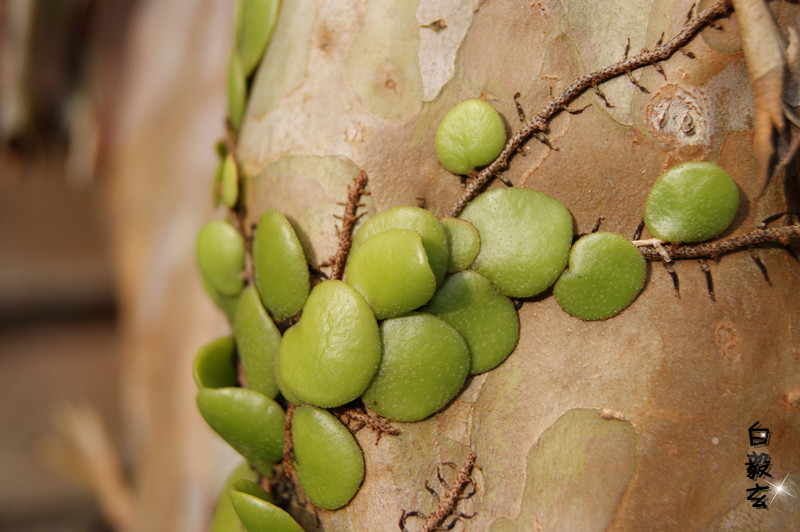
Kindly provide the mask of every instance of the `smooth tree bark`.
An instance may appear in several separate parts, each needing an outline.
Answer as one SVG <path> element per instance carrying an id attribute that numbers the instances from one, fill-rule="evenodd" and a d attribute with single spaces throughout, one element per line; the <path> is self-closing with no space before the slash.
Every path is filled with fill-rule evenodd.
<path id="1" fill-rule="evenodd" d="M 395 530 L 403 511 L 433 512 L 438 502 L 424 487 L 426 480 L 443 495 L 435 470 L 442 462 L 462 463 L 472 451 L 478 456 L 472 478 L 478 493 L 457 508 L 475 516 L 461 524 L 470 530 L 548 530 L 769 528 L 800 519 L 796 503 L 778 500 L 767 513 L 753 509 L 747 498 L 748 427 L 757 421 L 772 430 L 771 453 L 775 481 L 798 470 L 798 405 L 792 402 L 798 388 L 798 262 L 778 245 L 754 250 L 767 269 L 769 283 L 746 250 L 709 264 L 715 294 L 711 299 L 703 270 L 696 260 L 674 264 L 681 288 L 678 296 L 669 273 L 658 263 L 651 264 L 646 289 L 627 311 L 607 321 L 583 322 L 562 312 L 549 292 L 521 303 L 521 337 L 515 352 L 498 368 L 470 379 L 465 390 L 442 412 L 420 423 L 396 424 L 404 433 L 379 440 L 366 429 L 356 435 L 366 456 L 367 478 L 352 504 L 335 512 L 293 508 L 304 526 L 324 530 Z M 283 5 L 273 39 L 256 75 L 236 151 L 244 171 L 246 228 L 269 206 L 283 210 L 299 232 L 312 266 L 321 264 L 337 250 L 336 218 L 353 177 L 362 169 L 369 177 L 368 215 L 399 205 L 421 205 L 440 216 L 449 212 L 462 192 L 463 181 L 440 167 L 433 148 L 434 130 L 448 109 L 463 99 L 483 97 L 503 115 L 512 134 L 521 128 L 515 93 L 523 114 L 533 116 L 576 78 L 622 60 L 629 42 L 631 56 L 679 33 L 692 6 L 689 2 L 424 2 L 384 0 L 328 3 L 304 0 Z M 779 173 L 758 200 L 752 140 L 752 95 L 733 20 L 726 16 L 656 68 L 646 67 L 601 84 L 602 95 L 587 90 L 568 106 L 581 114 L 557 113 L 547 126 L 545 143 L 532 139 L 511 159 L 504 176 L 515 186 L 536 189 L 562 201 L 574 216 L 576 233 L 588 233 L 602 216 L 602 229 L 632 237 L 642 217 L 647 190 L 662 172 L 679 161 L 710 160 L 726 168 L 740 188 L 743 203 L 727 236 L 749 231 L 770 214 L 796 209 L 796 174 Z M 798 23 L 798 6 L 778 1 L 771 7 L 783 28 Z M 407 528 L 418 530 L 423 521 L 409 518 Z"/>
<path id="2" fill-rule="evenodd" d="M 708 261 L 714 297 L 710 297 L 704 268 L 694 259 L 675 262 L 679 294 L 667 269 L 651 261 L 645 289 L 628 309 L 607 321 L 583 322 L 564 313 L 549 292 L 520 303 L 521 336 L 516 349 L 500 367 L 470 379 L 464 391 L 443 411 L 419 423 L 393 423 L 403 434 L 380 438 L 366 428 L 355 435 L 366 457 L 366 479 L 352 503 L 334 513 L 292 503 L 291 512 L 309 530 L 396 530 L 403 511 L 433 512 L 438 504 L 424 483 L 445 494 L 436 474 L 441 463 L 463 464 L 473 452 L 475 496 L 456 504 L 471 519 L 459 519 L 456 530 L 768 530 L 800 528 L 798 500 L 778 495 L 766 513 L 748 502 L 748 428 L 757 422 L 770 429 L 771 480 L 800 492 L 800 353 L 800 264 L 782 246 L 770 243 Z M 452 106 L 467 98 L 484 98 L 502 114 L 512 135 L 521 128 L 520 111 L 529 119 L 577 78 L 655 46 L 681 32 L 693 3 L 682 0 L 634 0 L 625 2 L 458 0 L 423 2 L 404 0 L 336 1 L 298 0 L 282 4 L 275 32 L 255 76 L 236 151 L 242 170 L 244 227 L 249 228 L 267 207 L 282 210 L 297 230 L 311 266 L 317 267 L 337 251 L 337 220 L 350 183 L 361 170 L 369 176 L 366 216 L 400 205 L 423 206 L 440 217 L 451 210 L 464 190 L 463 180 L 438 165 L 433 140 L 437 124 Z M 117 254 L 124 296 L 124 329 L 130 344 L 128 406 L 136 432 L 140 509 L 136 530 L 196 530 L 215 494 L 208 486 L 221 462 L 211 436 L 193 408 L 194 391 L 187 377 L 193 348 L 224 329 L 222 313 L 214 321 L 200 301 L 200 282 L 190 277 L 192 240 L 180 251 L 165 244 L 165 230 L 198 229 L 213 169 L 212 143 L 197 145 L 215 112 L 223 114 L 219 80 L 224 78 L 225 50 L 209 44 L 201 31 L 181 26 L 188 47 L 183 57 L 201 54 L 215 58 L 199 78 L 188 101 L 174 83 L 170 98 L 155 98 L 153 90 L 129 93 L 151 114 L 128 113 L 129 148 L 117 155 L 116 205 L 127 209 L 113 215 L 121 240 Z M 720 239 L 749 232 L 770 214 L 798 210 L 797 169 L 790 165 L 772 177 L 760 198 L 753 144 L 754 116 L 751 87 L 734 17 L 719 18 L 666 61 L 614 78 L 582 93 L 548 122 L 544 138 L 526 141 L 502 173 L 515 186 L 539 190 L 563 202 L 573 215 L 576 234 L 589 232 L 602 217 L 601 229 L 634 238 L 649 187 L 664 170 L 682 161 L 713 161 L 725 168 L 739 186 L 742 202 L 733 224 Z M 775 0 L 768 4 L 787 40 L 800 21 L 800 5 Z M 149 195 L 163 190 L 173 200 L 167 212 L 148 210 Z M 134 223 L 137 213 L 150 215 L 146 236 Z M 182 168 L 193 151 L 207 154 L 191 160 L 191 180 Z M 185 124 L 168 130 L 159 120 L 166 116 Z M 457 472 L 445 465 L 441 475 L 452 484 Z M 422 520 L 411 516 L 405 526 L 421 530 Z M 164 359 L 152 346 L 180 354 Z M 191 224 L 173 216 L 182 209 Z M 169 263 L 181 251 L 180 268 Z M 505 186 L 495 178 L 486 188 Z M 206 5 L 206 17 L 220 15 Z M 178 321 L 192 330 L 174 330 Z"/>

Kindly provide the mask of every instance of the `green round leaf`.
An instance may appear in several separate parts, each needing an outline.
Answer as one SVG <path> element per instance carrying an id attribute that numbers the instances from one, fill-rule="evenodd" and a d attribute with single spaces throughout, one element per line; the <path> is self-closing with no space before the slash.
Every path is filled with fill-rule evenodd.
<path id="1" fill-rule="evenodd" d="M 296 315 L 303 307 L 309 292 L 310 283 L 308 267 L 301 244 L 293 228 L 284 215 L 275 209 L 267 209 L 261 216 L 253 238 L 253 264 L 256 286 L 265 308 L 277 319 L 285 319 Z"/>
<path id="2" fill-rule="evenodd" d="M 215 170 L 212 191 L 212 199 L 214 207 L 218 207 L 222 199 L 221 190 L 222 192 L 222 180 L 223 172 L 225 165 L 225 159 L 223 158 L 218 164 Z"/>
<path id="3" fill-rule="evenodd" d="M 221 163 L 228 154 L 228 147 L 225 139 L 218 139 L 214 146 L 214 149 L 218 156 Z"/>
<path id="4" fill-rule="evenodd" d="M 351 254 L 356 252 L 360 245 L 376 234 L 392 229 L 405 229 L 414 231 L 420 235 L 427 255 L 430 266 L 436 276 L 437 284 L 441 283 L 446 273 L 449 259 L 447 238 L 444 229 L 436 218 L 429 212 L 420 208 L 403 206 L 389 209 L 378 214 L 367 220 L 354 235 L 351 247 Z"/>
<path id="5" fill-rule="evenodd" d="M 554 288 L 555 299 L 563 309 L 571 315 L 586 320 L 599 320 L 614 316 L 631 304 L 643 287 L 646 274 L 646 262 L 634 244 L 620 235 L 602 232 L 598 232 L 583 237 L 575 243 L 570 253 L 569 268 L 561 275 Z"/>
<path id="6" fill-rule="evenodd" d="M 193 364 L 193 375 L 198 388 L 217 388 L 237 386 L 237 377 L 235 363 L 235 343 L 232 336 L 223 336 L 203 345 L 196 354 Z"/>
<path id="7" fill-rule="evenodd" d="M 687 162 L 673 167 L 659 177 L 647 197 L 644 216 L 645 224 L 651 234 L 658 239 L 676 243 L 704 241 L 716 236 L 727 228 L 733 220 L 739 204 L 739 194 L 737 186 L 723 169 L 713 163 L 703 162 Z"/>
<path id="8" fill-rule="evenodd" d="M 278 389 L 274 374 L 273 361 L 279 349 L 281 338 L 280 333 L 264 308 L 254 287 L 250 286 L 242 290 L 232 324 L 239 356 L 247 379 L 247 387 L 262 393 L 268 397 L 273 398 L 277 395 Z"/>
<path id="9" fill-rule="evenodd" d="M 305 402 L 298 397 L 295 392 L 285 385 L 281 377 L 280 362 L 280 350 L 273 359 L 275 381 L 282 396 L 289 402 L 295 405 L 301 405 Z"/>
<path id="10" fill-rule="evenodd" d="M 262 487 L 255 482 L 248 480 L 239 480 L 233 484 L 229 492 L 232 505 L 247 532 L 303 532 L 303 530 L 290 514 L 273 504 L 272 496 L 265 491 Z"/>
<path id="11" fill-rule="evenodd" d="M 259 63 L 273 32 L 276 22 L 280 5 L 280 0 L 239 0 L 236 7 L 235 24 L 235 34 L 236 50 L 241 58 L 244 77 L 248 77 Z"/>
<path id="12" fill-rule="evenodd" d="M 229 62 L 227 86 L 228 104 L 228 116 L 229 122 L 234 132 L 238 133 L 243 118 L 247 96 L 246 93 L 246 81 L 241 59 L 238 53 L 235 51 L 231 54 Z"/>
<path id="13" fill-rule="evenodd" d="M 197 404 L 203 417 L 210 426 L 257 470 L 264 475 L 270 476 L 272 465 L 283 458 L 283 430 L 284 412 L 276 402 L 260 393 L 253 390 L 241 388 L 221 388 L 215 389 L 205 388 L 198 391 Z"/>
<path id="14" fill-rule="evenodd" d="M 244 283 L 243 274 L 245 259 L 245 248 L 244 241 L 241 235 L 230 223 L 222 221 L 213 221 L 204 225 L 199 232 L 196 244 L 196 257 L 201 274 L 208 284 L 221 294 L 227 296 L 235 296 L 241 291 Z"/>
<path id="15" fill-rule="evenodd" d="M 280 346 L 278 367 L 279 382 L 301 401 L 328 408 L 342 405 L 360 396 L 366 388 L 377 370 L 380 361 L 381 351 L 377 322 L 371 309 L 361 295 L 348 285 L 340 281 L 330 280 L 319 284 L 312 290 L 299 321 L 285 332 Z"/>
<path id="16" fill-rule="evenodd" d="M 307 406 L 300 406 L 295 409 L 291 430 L 294 453 L 296 458 L 295 469 L 300 485 L 313 504 L 329 510 L 334 510 L 347 505 L 357 492 L 364 478 L 364 460 L 362 452 L 349 430 L 331 414 L 324 410 Z"/>
<path id="17" fill-rule="evenodd" d="M 496 110 L 483 100 L 471 99 L 459 103 L 446 114 L 435 133 L 435 150 L 440 163 L 452 173 L 465 175 L 477 167 L 489 164 L 501 153 L 506 141 L 506 129 L 502 118 Z"/>
<path id="18" fill-rule="evenodd" d="M 383 348 L 383 354 L 379 371 L 362 397 L 365 405 L 380 415 L 394 420 L 406 422 L 421 420 L 433 414 L 449 403 L 462 388 L 470 367 L 470 357 L 465 341 L 455 329 L 443 321 L 428 314 L 414 313 L 407 316 L 386 320 L 380 326 Z"/>
<path id="19" fill-rule="evenodd" d="M 240 520 L 235 511 L 231 500 L 229 496 L 229 491 L 235 482 L 243 480 L 248 480 L 255 483 L 258 479 L 258 473 L 251 469 L 247 462 L 241 462 L 231 473 L 228 477 L 222 490 L 214 511 L 209 529 L 209 532 L 242 532 Z"/>
<path id="20" fill-rule="evenodd" d="M 530 297 L 541 293 L 554 283 L 566 265 L 572 240 L 572 218 L 565 206 L 558 201 L 540 192 L 521 188 L 504 188 L 493 190 L 480 195 L 465 208 L 460 217 L 470 222 L 477 228 L 481 238 L 481 250 L 471 268 L 489 279 L 501 293 L 511 297 Z"/>
<path id="21" fill-rule="evenodd" d="M 361 294 L 370 306 L 379 320 L 404 314 L 425 304 L 432 296 L 436 288 L 436 279 L 430 267 L 420 235 L 414 231 L 403 229 L 392 229 L 378 234 L 370 238 L 351 254 L 347 266 L 347 282 Z"/>
<path id="22" fill-rule="evenodd" d="M 237 203 L 239 195 L 239 177 L 237 165 L 235 159 L 232 154 L 228 154 L 224 160 L 222 168 L 221 183 L 221 197 L 226 206 L 233 208 Z"/>
<path id="23" fill-rule="evenodd" d="M 468 221 L 456 218 L 452 218 L 447 217 L 441 219 L 440 222 L 444 229 L 447 236 L 449 253 L 448 273 L 461 271 L 470 267 L 479 253 L 481 245 L 480 236 L 476 228 Z"/>
<path id="24" fill-rule="evenodd" d="M 497 291 L 488 280 L 479 274 L 471 271 L 464 271 L 449 276 L 428 305 L 428 311 L 452 326 L 462 335 L 469 349 L 471 357 L 470 374 L 476 374 L 494 368 L 506 359 L 515 347 L 518 341 L 520 328 L 518 314 L 512 301 Z"/>
<path id="25" fill-rule="evenodd" d="M 214 288 L 205 276 L 201 274 L 201 281 L 206 292 L 218 308 L 222 310 L 230 322 L 232 322 L 236 307 L 238 303 L 238 295 L 230 296 L 224 295 Z"/>

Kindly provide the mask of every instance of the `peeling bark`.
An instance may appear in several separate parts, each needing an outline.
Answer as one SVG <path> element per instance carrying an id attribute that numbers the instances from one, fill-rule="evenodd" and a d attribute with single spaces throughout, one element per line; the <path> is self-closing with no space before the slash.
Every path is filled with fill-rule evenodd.
<path id="1" fill-rule="evenodd" d="M 757 177 L 758 186 L 757 197 L 762 194 L 776 166 L 785 165 L 798 149 L 794 139 L 800 135 L 800 131 L 787 131 L 785 115 L 796 122 L 795 110 L 791 109 L 793 97 L 784 90 L 796 84 L 794 65 L 796 58 L 796 43 L 788 50 L 794 57 L 787 61 L 787 45 L 765 1 L 761 0 L 732 0 L 741 32 L 742 46 L 753 90 L 753 102 L 755 117 L 753 148 L 758 166 Z M 796 41 L 796 31 L 792 26 L 786 26 L 791 40 Z M 787 134 L 789 138 L 780 139 Z M 799 129 L 800 124 L 794 123 Z"/>

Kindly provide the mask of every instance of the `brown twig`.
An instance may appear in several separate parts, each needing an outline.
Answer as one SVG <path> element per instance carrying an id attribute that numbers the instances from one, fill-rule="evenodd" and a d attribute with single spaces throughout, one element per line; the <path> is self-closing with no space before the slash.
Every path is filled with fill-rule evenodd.
<path id="1" fill-rule="evenodd" d="M 289 403 L 286 412 L 284 423 L 284 436 L 283 459 L 284 474 L 291 482 L 296 482 L 296 475 L 292 464 L 293 458 L 293 449 L 291 431 L 292 420 L 295 408 L 295 404 Z"/>
<path id="2" fill-rule="evenodd" d="M 224 142 L 227 152 L 228 153 L 236 153 L 236 145 L 237 137 L 236 133 L 231 125 L 230 121 L 226 119 L 224 126 L 225 133 Z"/>
<path id="3" fill-rule="evenodd" d="M 767 284 L 770 286 L 773 286 L 766 267 L 756 251 L 751 248 L 749 252 L 751 258 L 758 268 Z M 786 247 L 787 250 L 791 251 L 791 248 Z"/>
<path id="4" fill-rule="evenodd" d="M 713 279 L 710 268 L 704 259 L 699 259 L 700 266 L 704 274 L 706 280 L 707 292 L 712 302 L 716 302 L 716 298 L 714 290 Z"/>
<path id="5" fill-rule="evenodd" d="M 800 224 L 773 228 L 753 230 L 749 233 L 716 242 L 688 245 L 668 244 L 660 245 L 661 251 L 652 245 L 653 240 L 633 241 L 639 246 L 639 250 L 645 259 L 654 261 L 659 260 L 665 260 L 664 253 L 670 261 L 674 260 L 707 258 L 714 259 L 722 255 L 763 243 L 778 242 L 786 246 L 791 239 L 800 238 Z"/>
<path id="6" fill-rule="evenodd" d="M 377 434 L 375 445 L 378 444 L 382 435 L 386 434 L 394 436 L 401 434 L 401 430 L 391 425 L 388 420 L 380 416 L 370 414 L 360 408 L 350 408 L 341 412 L 340 418 L 345 424 L 349 425 L 349 421 L 355 421 L 361 425 L 353 431 L 356 432 L 362 428 L 366 427 L 376 432 Z"/>
<path id="7" fill-rule="evenodd" d="M 630 82 L 640 90 L 646 94 L 650 94 L 649 90 L 638 82 L 633 76 L 631 71 L 628 71 L 626 74 Z M 630 48 L 630 38 L 628 38 L 627 41 L 624 52 L 624 56 L 623 59 L 627 59 L 629 54 Z"/>
<path id="8" fill-rule="evenodd" d="M 253 257 L 253 232 L 251 231 L 250 235 L 245 234 L 244 229 L 240 229 L 245 242 L 245 268 L 243 273 L 246 283 L 253 286 L 255 283 L 254 262 Z M 238 217 L 234 217 L 235 220 Z"/>
<path id="9" fill-rule="evenodd" d="M 425 517 L 421 532 L 432 532 L 440 528 L 448 516 L 455 513 L 459 517 L 468 518 L 472 517 L 454 511 L 461 496 L 461 492 L 468 483 L 472 482 L 470 474 L 476 459 L 476 454 L 471 452 L 459 470 L 455 480 L 444 496 L 440 497 L 426 482 L 426 487 L 439 501 L 437 508 L 426 517 L 417 511 L 403 512 L 398 525 L 400 529 L 406 532 L 405 523 L 409 517 Z M 455 522 L 451 522 L 444 530 L 450 529 Z M 440 481 L 445 482 L 437 471 Z M 465 499 L 474 494 L 473 490 Z"/>
<path id="10" fill-rule="evenodd" d="M 520 92 L 516 92 L 513 97 L 520 122 L 524 122 L 525 120 L 525 114 L 523 109 L 521 105 L 518 100 L 520 98 L 521 94 Z"/>
<path id="11" fill-rule="evenodd" d="M 598 84 L 636 69 L 668 59 L 704 27 L 710 21 L 726 13 L 731 7 L 730 0 L 718 0 L 715 4 L 700 13 L 694 18 L 688 21 L 677 36 L 652 50 L 643 49 L 640 54 L 578 78 L 536 115 L 522 126 L 520 130 L 509 139 L 499 156 L 470 180 L 448 215 L 452 217 L 458 216 L 464 208 L 497 173 L 506 167 L 509 159 L 517 150 L 534 132 L 546 130 L 548 121 L 588 88 L 596 88 Z"/>
<path id="12" fill-rule="evenodd" d="M 364 191 L 368 181 L 366 173 L 362 170 L 354 180 L 348 191 L 348 197 L 344 214 L 342 218 L 342 224 L 339 236 L 339 245 L 336 254 L 328 259 L 331 266 L 331 272 L 329 277 L 332 279 L 341 280 L 343 276 L 345 266 L 352 241 L 352 230 L 355 223 L 359 217 L 355 214 L 359 204 L 359 200 Z"/>
<path id="13" fill-rule="evenodd" d="M 254 230 L 257 226 L 253 225 L 249 234 L 245 225 L 244 220 L 243 206 L 240 205 L 240 209 L 228 209 L 230 216 L 230 221 L 234 228 L 239 232 L 243 239 L 245 244 L 245 266 L 242 272 L 242 276 L 247 284 L 254 284 L 254 270 L 252 254 Z"/>

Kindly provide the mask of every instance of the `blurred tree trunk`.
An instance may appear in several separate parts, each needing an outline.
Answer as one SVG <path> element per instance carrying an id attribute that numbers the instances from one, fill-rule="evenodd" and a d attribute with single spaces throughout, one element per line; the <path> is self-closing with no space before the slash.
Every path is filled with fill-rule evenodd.
<path id="1" fill-rule="evenodd" d="M 469 530 L 790 529 L 800 527 L 800 508 L 794 499 L 778 498 L 766 513 L 753 509 L 747 499 L 748 428 L 756 421 L 771 429 L 770 453 L 774 483 L 790 473 L 789 491 L 797 491 L 800 467 L 797 394 L 800 390 L 800 265 L 778 245 L 756 250 L 769 273 L 770 285 L 746 251 L 710 263 L 716 299 L 711 300 L 698 262 L 679 262 L 680 298 L 665 268 L 651 264 L 647 287 L 628 310 L 605 322 L 583 322 L 566 315 L 548 294 L 522 304 L 520 345 L 501 367 L 471 379 L 466 390 L 443 412 L 420 423 L 399 424 L 404 434 L 376 441 L 365 429 L 356 434 L 366 456 L 367 478 L 352 504 L 337 512 L 319 511 L 320 530 L 393 530 L 403 510 L 432 511 L 437 501 L 423 488 L 426 480 L 436 487 L 436 466 L 443 462 L 461 463 L 471 450 L 477 454 L 476 496 L 458 506 L 475 517 L 464 523 Z M 237 150 L 245 175 L 243 191 L 248 225 L 268 206 L 283 210 L 297 228 L 313 266 L 325 261 L 336 249 L 336 220 L 350 180 L 362 169 L 369 175 L 368 214 L 399 205 L 421 205 L 443 216 L 461 192 L 461 181 L 438 165 L 432 144 L 436 126 L 448 109 L 462 99 L 485 96 L 506 119 L 512 133 L 520 127 L 514 94 L 530 118 L 576 77 L 621 60 L 629 38 L 632 53 L 678 33 L 692 4 L 687 1 L 586 2 L 574 0 L 532 2 L 372 0 L 368 2 L 285 1 L 274 35 L 255 79 Z M 190 99 L 177 83 L 148 116 L 120 163 L 134 162 L 136 170 L 121 170 L 116 205 L 131 205 L 131 186 L 140 212 L 117 212 L 118 233 L 124 293 L 128 294 L 125 327 L 132 344 L 130 402 L 137 436 L 155 438 L 139 456 L 143 508 L 158 508 L 145 530 L 199 530 L 209 490 L 186 488 L 202 481 L 208 487 L 210 444 L 190 450 L 188 438 L 199 433 L 188 369 L 192 349 L 219 327 L 202 306 L 198 279 L 186 277 L 195 231 L 204 216 L 213 167 L 211 143 L 199 132 L 222 116 L 222 98 Z M 601 85 L 611 106 L 589 91 L 572 104 L 582 114 L 559 113 L 549 126 L 551 148 L 533 139 L 511 162 L 505 176 L 516 186 L 538 189 L 562 201 L 573 214 L 577 232 L 588 232 L 602 216 L 602 229 L 632 236 L 641 218 L 649 186 L 668 167 L 686 160 L 710 160 L 722 165 L 739 185 L 743 200 L 729 235 L 750 231 L 767 215 L 798 208 L 796 172 L 775 175 L 762 198 L 756 199 L 752 97 L 734 20 L 726 18 L 719 29 L 707 29 L 664 64 L 664 77 L 650 66 L 633 73 L 646 94 L 624 76 Z M 800 17 L 797 3 L 771 2 L 780 27 L 797 27 Z M 144 204 L 170 193 L 170 210 L 146 218 L 148 237 L 138 225 Z M 213 54 L 213 90 L 219 90 L 220 49 L 207 45 L 184 55 Z M 188 43 L 199 43 L 220 28 L 199 24 L 186 34 Z M 318 526 L 308 507 L 292 509 L 306 528 Z M 162 155 L 168 166 L 145 156 L 147 149 Z M 161 109 L 177 122 L 165 129 Z"/>
<path id="2" fill-rule="evenodd" d="M 237 459 L 207 426 L 195 408 L 196 389 L 190 370 L 195 351 L 206 341 L 229 332 L 225 319 L 203 292 L 194 261 L 194 242 L 200 226 L 212 217 L 211 182 L 216 161 L 214 144 L 224 131 L 225 85 L 228 51 L 232 45 L 234 1 L 169 2 L 141 0 L 134 12 L 123 63 L 122 90 L 110 115 L 112 131 L 109 159 L 109 214 L 124 353 L 122 395 L 128 442 L 123 454 L 131 464 L 137 511 L 131 530 L 138 532 L 197 532 L 208 527 L 212 506 L 225 477 Z"/>

